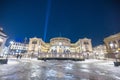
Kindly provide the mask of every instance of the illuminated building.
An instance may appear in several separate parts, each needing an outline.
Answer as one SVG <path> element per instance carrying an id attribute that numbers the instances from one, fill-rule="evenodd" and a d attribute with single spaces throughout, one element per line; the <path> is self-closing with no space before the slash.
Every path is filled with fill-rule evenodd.
<path id="1" fill-rule="evenodd" d="M 19 42 L 14 42 L 14 41 L 10 44 L 9 49 L 9 54 L 15 54 L 26 53 L 28 49 L 28 44 L 21 43 Z"/>
<path id="2" fill-rule="evenodd" d="M 8 38 L 6 34 L 4 33 L 2 28 L 0 28 L 0 56 L 4 56 L 3 51 L 3 47 L 4 49 L 5 45 L 7 38 Z"/>
<path id="3" fill-rule="evenodd" d="M 58 37 L 50 39 L 50 43 L 46 43 L 40 38 L 33 37 L 35 38 L 30 38 L 28 51 L 29 55 L 33 54 L 37 56 L 53 57 L 69 57 L 67 56 L 72 57 L 79 57 L 80 54 L 84 52 L 90 53 L 92 52 L 92 48 L 91 39 L 86 38 L 82 39 L 80 39 L 75 43 L 71 43 L 71 40 L 67 38 L 62 37 Z"/>
<path id="4" fill-rule="evenodd" d="M 93 48 L 93 50 L 94 58 L 105 58 L 105 56 L 107 53 L 106 46 L 104 45 L 99 45 Z"/>
<path id="5" fill-rule="evenodd" d="M 118 53 L 120 50 L 120 33 L 116 33 L 118 34 L 115 34 L 105 38 L 104 41 L 105 44 L 107 49 L 108 54 L 114 53 Z"/>

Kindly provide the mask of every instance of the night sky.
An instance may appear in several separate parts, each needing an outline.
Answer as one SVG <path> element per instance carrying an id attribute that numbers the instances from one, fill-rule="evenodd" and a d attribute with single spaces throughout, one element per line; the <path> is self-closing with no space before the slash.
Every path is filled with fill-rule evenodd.
<path id="1" fill-rule="evenodd" d="M 35 36 L 41 38 L 47 42 L 49 42 L 50 39 L 54 37 L 58 37 L 60 36 L 70 38 L 72 42 L 76 42 L 80 37 L 80 39 L 86 37 L 93 39 L 92 40 L 93 46 L 95 46 L 103 43 L 103 39 L 108 36 L 116 33 L 120 32 L 120 0 L 0 0 L 0 26 L 3 27 L 4 31 L 9 37 L 7 43 L 11 40 L 13 40 L 23 42 L 25 37 L 29 38 L 28 39 Z"/>

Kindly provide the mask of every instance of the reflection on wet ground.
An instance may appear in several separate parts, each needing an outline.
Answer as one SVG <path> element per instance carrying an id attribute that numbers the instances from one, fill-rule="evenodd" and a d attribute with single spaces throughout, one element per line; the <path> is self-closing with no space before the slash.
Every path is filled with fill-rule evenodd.
<path id="1" fill-rule="evenodd" d="M 39 61 L 22 62 L 19 62 L 15 64 L 0 65 L 0 80 L 118 80 L 120 79 L 120 75 L 119 77 L 117 73 L 116 75 L 114 74 L 113 76 L 113 73 L 104 69 L 103 69 L 99 66 L 98 66 L 93 63 L 85 63 L 70 61 L 65 61 L 59 60 L 61 61 L 52 60 L 54 61 L 45 61 L 47 62 Z"/>

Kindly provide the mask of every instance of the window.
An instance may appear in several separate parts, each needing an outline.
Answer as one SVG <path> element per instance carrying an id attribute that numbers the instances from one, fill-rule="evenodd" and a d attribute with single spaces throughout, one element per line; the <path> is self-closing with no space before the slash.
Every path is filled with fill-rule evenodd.
<path id="1" fill-rule="evenodd" d="M 109 47 L 113 49 L 117 48 L 117 44 L 116 41 L 113 41 L 108 44 L 111 46 Z"/>
<path id="2" fill-rule="evenodd" d="M 89 45 L 89 43 L 88 42 L 84 42 L 85 45 Z"/>
<path id="3" fill-rule="evenodd" d="M 37 44 L 37 41 L 32 41 L 32 44 Z"/>

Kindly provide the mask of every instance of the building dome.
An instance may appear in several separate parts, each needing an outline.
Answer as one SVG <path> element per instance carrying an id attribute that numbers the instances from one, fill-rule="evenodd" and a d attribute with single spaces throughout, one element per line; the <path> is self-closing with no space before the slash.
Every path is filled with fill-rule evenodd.
<path id="1" fill-rule="evenodd" d="M 70 39 L 62 37 L 57 37 L 50 39 L 51 46 L 52 45 L 65 45 L 63 46 L 67 45 L 70 45 Z"/>

